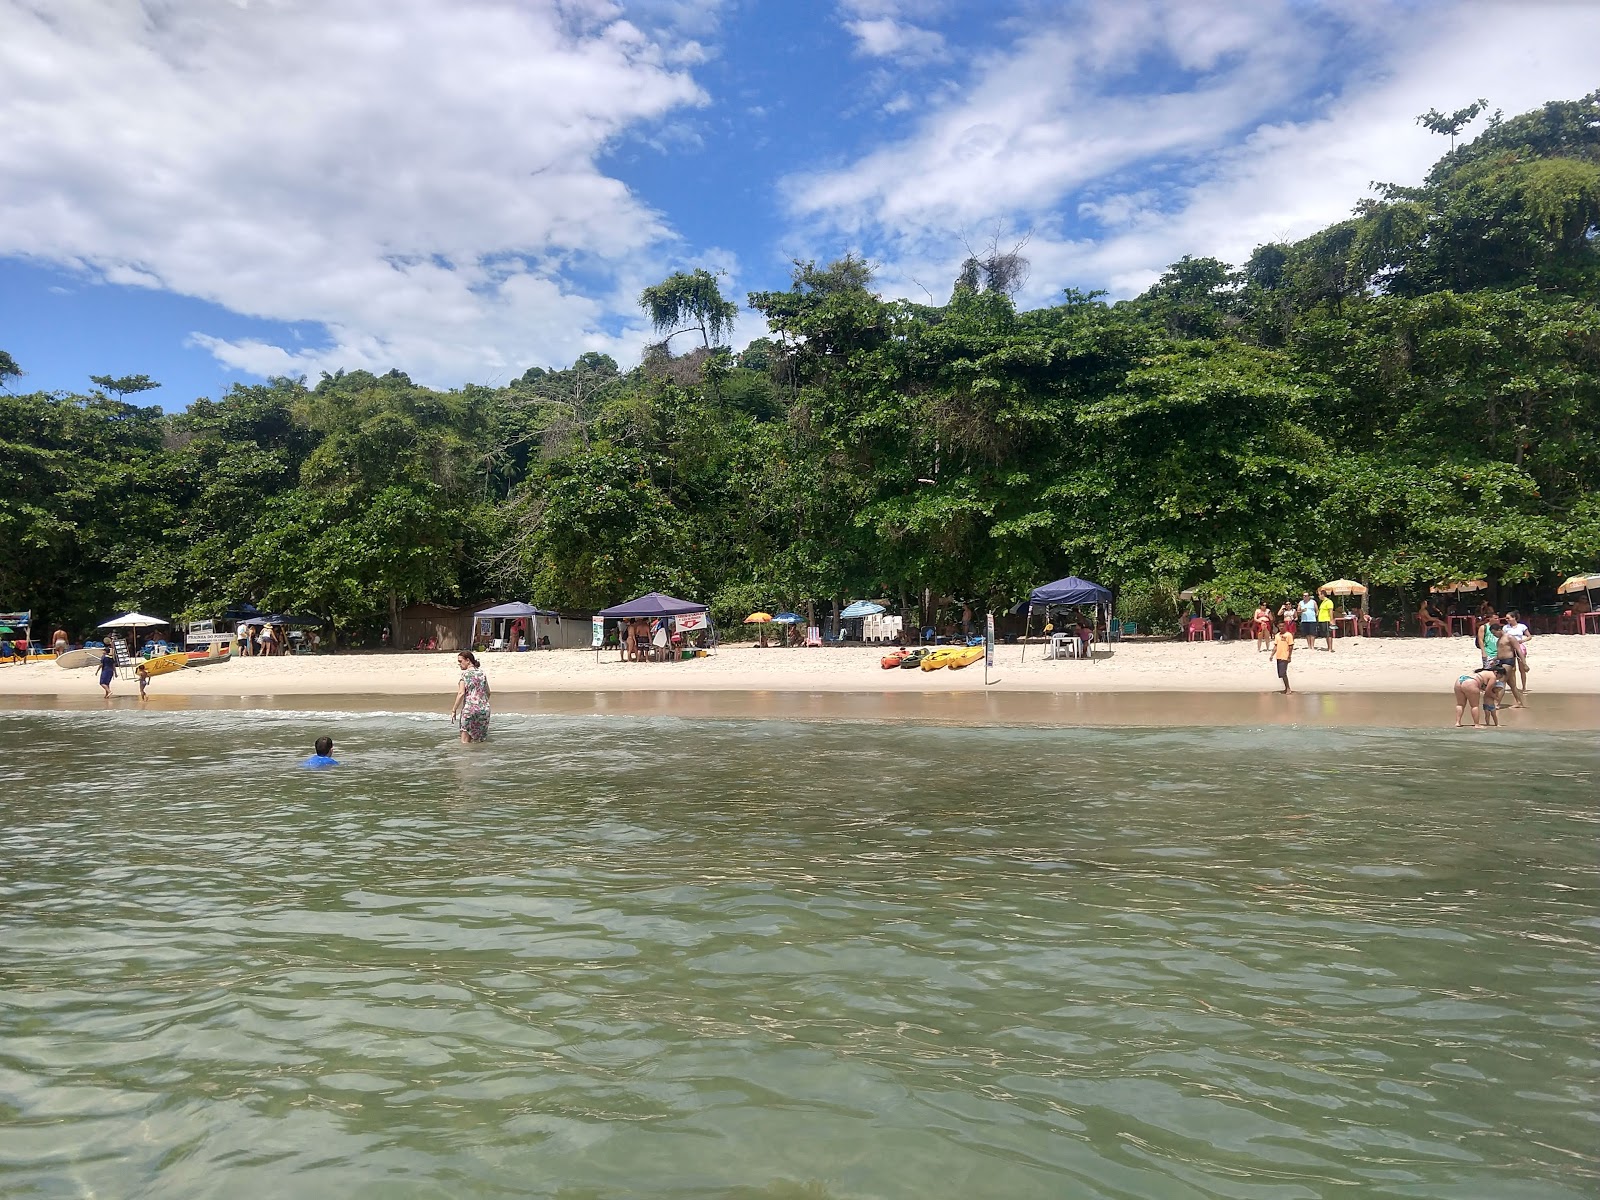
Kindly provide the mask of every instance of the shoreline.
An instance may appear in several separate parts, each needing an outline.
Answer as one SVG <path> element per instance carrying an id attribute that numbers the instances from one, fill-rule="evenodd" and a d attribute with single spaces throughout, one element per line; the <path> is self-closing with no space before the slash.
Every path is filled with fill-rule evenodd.
<path id="1" fill-rule="evenodd" d="M 834 724 L 997 728 L 1237 728 L 1244 727 L 1359 728 L 1383 731 L 1454 730 L 1452 697 L 1435 693 L 1379 692 L 1278 693 L 1114 691 L 1080 692 L 760 690 L 565 690 L 504 692 L 495 698 L 495 717 L 612 718 L 669 718 L 688 722 L 749 721 L 789 725 Z M 207 695 L 153 695 L 142 704 L 135 696 L 0 695 L 0 714 L 35 712 L 139 712 L 155 719 L 219 713 L 300 714 L 334 722 L 368 716 L 436 717 L 443 737 L 455 736 L 446 718 L 452 696 L 435 693 L 364 693 Z M 1522 710 L 1507 710 L 1494 733 L 1600 731 L 1600 694 L 1540 693 Z"/>

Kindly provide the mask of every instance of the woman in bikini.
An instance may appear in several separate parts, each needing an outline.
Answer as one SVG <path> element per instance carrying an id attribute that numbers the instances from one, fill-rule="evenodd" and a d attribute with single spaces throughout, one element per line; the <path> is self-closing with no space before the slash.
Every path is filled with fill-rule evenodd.
<path id="1" fill-rule="evenodd" d="M 1272 613 L 1264 601 L 1257 606 L 1253 616 L 1253 627 L 1255 643 L 1258 652 L 1271 649 L 1272 627 Z"/>
<path id="2" fill-rule="evenodd" d="M 1470 709 L 1474 728 L 1478 726 L 1481 708 L 1485 697 L 1496 683 L 1504 678 L 1504 668 L 1498 665 L 1491 668 L 1484 668 L 1459 676 L 1453 688 L 1456 705 L 1456 727 L 1462 727 L 1464 714 Z"/>

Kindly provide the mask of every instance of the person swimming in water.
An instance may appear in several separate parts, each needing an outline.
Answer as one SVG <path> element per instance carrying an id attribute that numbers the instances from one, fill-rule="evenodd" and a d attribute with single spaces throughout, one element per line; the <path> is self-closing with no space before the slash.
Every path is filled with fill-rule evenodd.
<path id="1" fill-rule="evenodd" d="M 325 735 L 316 739 L 314 746 L 314 754 L 304 760 L 301 765 L 309 769 L 321 769 L 339 765 L 338 761 L 332 757 L 334 746 L 333 740 Z"/>

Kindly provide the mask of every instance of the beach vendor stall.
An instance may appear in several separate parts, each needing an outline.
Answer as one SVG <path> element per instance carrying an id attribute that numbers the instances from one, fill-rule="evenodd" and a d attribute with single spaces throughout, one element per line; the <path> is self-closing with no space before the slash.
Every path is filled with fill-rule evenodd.
<path id="1" fill-rule="evenodd" d="M 1024 633 L 1023 660 L 1026 654 L 1026 639 L 1034 610 L 1041 609 L 1047 613 L 1054 607 L 1093 607 L 1096 615 L 1095 622 L 1096 630 L 1105 630 L 1109 620 L 1113 599 L 1111 591 L 1103 586 L 1076 576 L 1069 576 L 1035 588 L 1030 594 Z M 1094 660 L 1091 641 L 1090 660 Z"/>
<path id="2" fill-rule="evenodd" d="M 128 631 L 130 641 L 125 644 L 121 639 L 113 637 L 111 642 L 118 668 L 123 672 L 123 679 L 130 676 L 137 647 L 134 643 L 140 629 L 165 627 L 170 624 L 167 620 L 135 612 L 129 612 L 99 624 L 98 628 L 113 631 L 123 630 Z"/>
<path id="3" fill-rule="evenodd" d="M 0 660 L 7 661 L 26 662 L 33 652 L 33 642 L 31 636 L 31 610 L 0 614 Z"/>
<path id="4" fill-rule="evenodd" d="M 1361 583 L 1345 578 L 1340 578 L 1321 585 L 1317 590 L 1319 596 L 1344 597 L 1345 608 L 1342 614 L 1335 616 L 1332 622 L 1341 636 L 1354 636 L 1371 631 L 1366 609 L 1369 589 Z M 1361 599 L 1357 610 L 1351 612 L 1348 598 L 1353 596 Z"/>
<path id="5" fill-rule="evenodd" d="M 1600 631 L 1600 608 L 1596 607 L 1592 593 L 1600 591 L 1600 573 L 1568 577 L 1557 587 L 1557 594 L 1563 596 L 1575 596 L 1581 594 L 1584 598 L 1582 612 L 1575 605 L 1568 610 L 1572 631 L 1581 634 Z"/>
<path id="6" fill-rule="evenodd" d="M 658 592 L 650 592 L 629 601 L 599 611 L 594 617 L 599 620 L 616 620 L 625 622 L 648 621 L 654 626 L 658 621 L 670 624 L 677 618 L 692 618 L 676 627 L 685 632 L 691 625 L 697 630 L 703 627 L 709 636 L 707 650 L 715 647 L 715 629 L 710 620 L 708 605 L 671 597 Z M 664 645 L 652 634 L 650 640 L 654 650 L 665 651 L 671 646 L 671 632 L 668 630 Z M 600 649 L 596 647 L 597 662 Z"/>
<path id="7" fill-rule="evenodd" d="M 558 615 L 552 610 L 543 610 L 523 602 L 509 602 L 474 612 L 472 643 L 498 650 L 517 650 L 520 642 L 522 648 L 537 649 L 542 643 L 539 628 L 539 618 L 551 619 Z"/>

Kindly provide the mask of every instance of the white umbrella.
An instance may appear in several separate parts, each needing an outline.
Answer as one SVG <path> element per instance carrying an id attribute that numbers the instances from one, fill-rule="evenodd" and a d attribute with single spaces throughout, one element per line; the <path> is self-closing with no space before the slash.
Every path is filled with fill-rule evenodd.
<path id="1" fill-rule="evenodd" d="M 159 626 L 165 626 L 170 623 L 165 619 L 149 616 L 136 612 L 129 612 L 100 624 L 98 627 L 103 629 L 120 628 L 136 628 Z"/>

